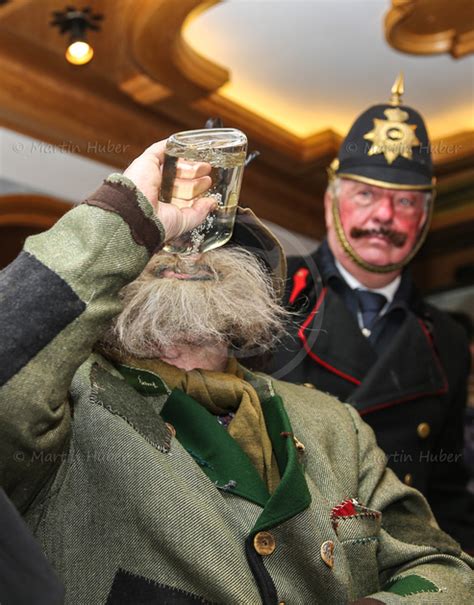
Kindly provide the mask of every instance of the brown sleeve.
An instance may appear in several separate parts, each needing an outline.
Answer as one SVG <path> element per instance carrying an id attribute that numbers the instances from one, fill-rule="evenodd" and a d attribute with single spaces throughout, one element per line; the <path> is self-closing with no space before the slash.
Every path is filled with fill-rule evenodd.
<path id="1" fill-rule="evenodd" d="M 86 199 L 83 203 L 101 208 L 101 209 L 119 214 L 128 225 L 130 229 L 134 241 L 138 244 L 146 247 L 150 255 L 154 253 L 163 246 L 163 232 L 159 228 L 157 224 L 151 217 L 147 217 L 140 206 L 138 199 L 137 190 L 118 182 L 104 181 L 103 185 L 94 193 Z"/>

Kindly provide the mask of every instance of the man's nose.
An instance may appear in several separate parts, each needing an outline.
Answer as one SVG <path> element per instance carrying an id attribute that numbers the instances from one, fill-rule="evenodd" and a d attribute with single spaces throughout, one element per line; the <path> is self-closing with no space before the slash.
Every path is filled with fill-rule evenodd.
<path id="1" fill-rule="evenodd" d="M 196 264 L 202 259 L 203 255 L 203 253 L 197 252 L 189 255 L 187 255 L 186 260 L 187 260 L 192 263 Z"/>
<path id="2" fill-rule="evenodd" d="M 385 194 L 380 198 L 375 206 L 373 217 L 376 221 L 377 220 L 382 223 L 387 223 L 392 221 L 394 216 L 394 205 L 393 198 L 389 194 Z"/>
<path id="3" fill-rule="evenodd" d="M 197 252 L 199 253 L 194 253 L 180 257 L 180 261 L 177 266 L 179 268 L 186 272 L 191 272 L 199 267 L 200 262 L 203 257 L 203 253 Z"/>

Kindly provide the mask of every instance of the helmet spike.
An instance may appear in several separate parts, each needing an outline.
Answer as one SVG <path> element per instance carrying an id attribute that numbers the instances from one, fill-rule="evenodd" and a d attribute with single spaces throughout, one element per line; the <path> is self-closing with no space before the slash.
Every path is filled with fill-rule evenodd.
<path id="1" fill-rule="evenodd" d="M 399 106 L 402 101 L 402 96 L 404 93 L 404 79 L 403 72 L 400 72 L 395 81 L 391 89 L 391 97 L 389 103 L 393 106 Z"/>

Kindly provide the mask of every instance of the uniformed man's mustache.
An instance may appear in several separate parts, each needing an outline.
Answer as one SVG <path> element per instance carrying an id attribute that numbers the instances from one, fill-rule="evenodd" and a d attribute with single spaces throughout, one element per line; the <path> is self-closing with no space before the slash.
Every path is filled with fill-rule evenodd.
<path id="1" fill-rule="evenodd" d="M 353 239 L 357 239 L 365 237 L 378 236 L 382 236 L 388 239 L 397 247 L 403 247 L 407 239 L 407 235 L 403 233 L 390 229 L 382 227 L 375 229 L 364 229 L 353 227 L 350 232 L 350 234 Z"/>

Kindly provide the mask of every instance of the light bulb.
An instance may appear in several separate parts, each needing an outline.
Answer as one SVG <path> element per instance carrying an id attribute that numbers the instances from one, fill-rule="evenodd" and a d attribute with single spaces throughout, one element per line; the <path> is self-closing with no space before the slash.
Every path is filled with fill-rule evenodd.
<path id="1" fill-rule="evenodd" d="M 85 41 L 75 41 L 69 45 L 66 51 L 66 58 L 69 63 L 76 65 L 83 65 L 89 62 L 92 58 L 94 54 L 93 48 Z"/>

